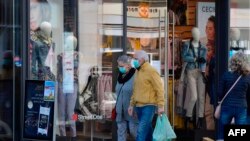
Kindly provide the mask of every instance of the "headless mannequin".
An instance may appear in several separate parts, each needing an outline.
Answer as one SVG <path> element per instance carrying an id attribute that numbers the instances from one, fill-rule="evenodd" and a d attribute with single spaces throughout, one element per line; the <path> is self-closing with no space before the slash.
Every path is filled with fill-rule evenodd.
<path id="1" fill-rule="evenodd" d="M 192 35 L 193 39 L 187 44 L 190 44 L 186 54 L 182 55 L 184 56 L 184 61 L 188 63 L 186 71 L 187 71 L 187 78 L 188 82 L 187 84 L 189 92 L 189 96 L 186 96 L 185 101 L 186 105 L 187 103 L 186 109 L 185 128 L 187 128 L 189 122 L 193 121 L 194 127 L 199 128 L 201 128 L 204 115 L 204 111 L 205 93 L 205 83 L 204 77 L 205 67 L 206 59 L 205 61 L 206 55 L 206 50 L 205 46 L 202 46 L 199 40 L 200 40 L 200 32 L 198 28 L 194 27 L 192 30 Z M 196 110 L 197 124 L 196 124 L 195 120 L 192 119 L 193 108 L 195 107 L 196 104 Z"/>
<path id="2" fill-rule="evenodd" d="M 72 137 L 72 141 L 76 139 L 76 128 L 75 121 L 71 118 L 74 113 L 75 106 L 77 97 L 78 87 L 78 59 L 77 54 L 75 50 L 77 46 L 77 39 L 73 36 L 68 36 L 65 41 L 65 44 L 64 53 L 58 55 L 58 84 L 59 82 L 58 90 L 59 94 L 58 95 L 58 118 L 60 122 L 59 127 L 59 131 L 61 136 L 66 136 L 66 125 L 69 125 L 70 129 L 70 136 Z"/>

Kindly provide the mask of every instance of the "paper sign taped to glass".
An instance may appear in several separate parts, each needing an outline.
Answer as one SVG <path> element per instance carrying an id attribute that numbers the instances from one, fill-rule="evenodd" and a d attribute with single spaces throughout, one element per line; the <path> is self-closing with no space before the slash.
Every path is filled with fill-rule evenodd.
<path id="1" fill-rule="evenodd" d="M 48 133 L 49 120 L 50 112 L 50 108 L 48 107 L 44 107 L 40 106 L 39 116 L 38 123 L 38 127 L 37 134 L 38 134 L 46 135 L 47 137 Z"/>

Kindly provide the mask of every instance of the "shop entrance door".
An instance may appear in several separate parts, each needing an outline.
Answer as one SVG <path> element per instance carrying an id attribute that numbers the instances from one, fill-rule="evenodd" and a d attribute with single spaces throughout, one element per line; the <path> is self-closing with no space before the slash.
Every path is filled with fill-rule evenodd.
<path id="1" fill-rule="evenodd" d="M 174 47 L 172 43 L 175 39 L 174 38 L 174 19 L 173 12 L 169 14 L 167 6 L 167 1 L 165 0 L 149 1 L 151 0 L 145 1 L 128 1 L 127 6 L 127 50 L 127 54 L 132 54 L 136 50 L 144 50 L 148 53 L 149 57 L 150 64 L 158 71 L 162 78 L 164 82 L 165 96 L 166 100 L 165 107 L 165 111 L 167 115 L 172 117 L 169 119 L 174 119 L 174 84 L 174 65 L 175 60 L 173 56 L 174 52 Z M 173 120 L 170 122 L 173 124 Z"/>

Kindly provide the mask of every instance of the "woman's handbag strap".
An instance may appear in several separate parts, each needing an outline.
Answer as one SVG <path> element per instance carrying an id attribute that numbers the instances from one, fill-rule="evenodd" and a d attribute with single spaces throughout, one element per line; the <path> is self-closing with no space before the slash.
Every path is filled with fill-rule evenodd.
<path id="1" fill-rule="evenodd" d="M 237 83 L 240 79 L 242 76 L 241 74 L 238 78 L 227 92 L 223 98 L 220 103 L 221 104 L 229 93 Z"/>

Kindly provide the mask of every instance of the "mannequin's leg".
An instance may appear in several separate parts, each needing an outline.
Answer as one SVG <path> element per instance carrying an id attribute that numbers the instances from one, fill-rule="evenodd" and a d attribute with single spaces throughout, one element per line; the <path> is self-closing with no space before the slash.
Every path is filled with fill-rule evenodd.
<path id="1" fill-rule="evenodd" d="M 186 117 L 192 117 L 192 114 L 194 106 L 197 100 L 197 88 L 195 74 L 196 76 L 195 72 L 197 71 L 193 70 L 188 70 L 187 75 L 188 82 L 187 86 L 189 89 L 189 93 L 190 91 L 189 96 L 190 96 L 187 106 L 186 113 Z"/>
<path id="2" fill-rule="evenodd" d="M 66 118 L 66 112 L 65 114 L 66 110 L 66 104 L 65 102 L 66 96 L 63 92 L 63 90 L 62 83 L 59 83 L 58 90 L 58 112 L 59 128 L 60 136 L 66 136 L 65 124 Z"/>
<path id="3" fill-rule="evenodd" d="M 74 110 L 76 102 L 77 96 L 78 86 L 75 82 L 74 87 L 74 92 L 72 93 L 68 93 L 67 96 L 67 122 L 69 122 L 70 127 L 71 137 L 76 137 L 76 127 L 75 122 L 72 118 L 73 114 L 74 114 Z"/>
<path id="4" fill-rule="evenodd" d="M 198 94 L 197 109 L 197 115 L 198 119 L 197 124 L 197 128 L 202 128 L 202 125 L 204 116 L 205 100 L 205 83 L 203 81 L 203 77 L 201 72 L 199 72 L 201 71 L 197 72 L 198 77 L 197 78 L 197 86 Z"/>

